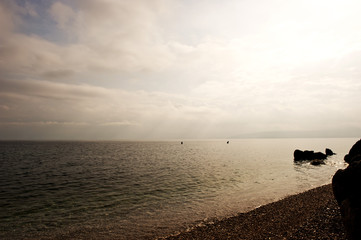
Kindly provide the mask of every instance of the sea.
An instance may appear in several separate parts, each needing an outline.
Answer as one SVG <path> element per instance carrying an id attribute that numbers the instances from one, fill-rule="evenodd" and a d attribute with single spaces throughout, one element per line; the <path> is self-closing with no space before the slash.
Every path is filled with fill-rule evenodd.
<path id="1" fill-rule="evenodd" d="M 343 138 L 307 139 L 285 138 L 283 139 L 232 139 L 198 140 L 142 141 L 0 141 L 0 239 L 156 239 L 172 235 L 224 218 L 248 211 L 263 205 L 306 190 L 330 183 L 333 175 L 338 170 L 346 167 L 343 158 L 358 138 Z M 327 159 L 324 165 L 314 166 L 308 162 L 296 163 L 293 159 L 293 153 L 295 149 L 320 151 L 324 153 L 326 147 L 337 153 Z"/>

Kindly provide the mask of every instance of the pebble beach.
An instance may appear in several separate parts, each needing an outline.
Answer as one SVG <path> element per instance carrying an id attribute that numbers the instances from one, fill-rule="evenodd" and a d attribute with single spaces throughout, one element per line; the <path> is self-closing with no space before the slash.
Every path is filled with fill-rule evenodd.
<path id="1" fill-rule="evenodd" d="M 239 215 L 210 223 L 204 226 L 196 227 L 186 232 L 183 232 L 176 235 L 166 237 L 167 240 L 200 239 L 346 239 L 346 235 L 337 203 L 333 195 L 331 183 L 296 195 L 289 196 L 283 199 L 260 207 L 248 212 L 239 214 Z"/>

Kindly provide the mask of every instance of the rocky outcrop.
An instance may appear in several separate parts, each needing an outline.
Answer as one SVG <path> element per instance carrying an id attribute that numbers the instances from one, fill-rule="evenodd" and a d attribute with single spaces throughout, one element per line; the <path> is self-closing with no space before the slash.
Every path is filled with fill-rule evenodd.
<path id="1" fill-rule="evenodd" d="M 346 169 L 342 170 L 338 170 L 333 177 L 332 182 L 333 192 L 339 206 L 346 231 L 347 231 L 348 239 L 361 239 L 361 157 L 361 139 L 350 149 L 349 153 L 345 156 L 344 160 L 350 164 Z"/>
<path id="2" fill-rule="evenodd" d="M 326 147 L 325 152 L 327 156 L 331 156 L 335 154 L 331 149 L 327 148 Z"/>
<path id="3" fill-rule="evenodd" d="M 351 163 L 352 162 L 361 160 L 361 140 L 359 140 L 353 145 L 348 154 L 345 155 L 344 159 L 347 163 Z"/>
<path id="4" fill-rule="evenodd" d="M 294 160 L 295 162 L 304 161 L 310 161 L 310 164 L 314 165 L 318 165 L 325 164 L 324 160 L 326 160 L 328 156 L 331 156 L 335 154 L 331 149 L 327 148 L 326 147 L 325 153 L 320 152 L 316 152 L 308 150 L 303 151 L 298 149 L 297 148 L 294 152 Z"/>
<path id="5" fill-rule="evenodd" d="M 325 160 L 327 157 L 327 155 L 321 152 L 316 152 L 307 150 L 303 151 L 296 149 L 294 152 L 294 161 L 301 161 L 310 160 L 308 161 L 317 160 Z"/>
<path id="6" fill-rule="evenodd" d="M 361 239 L 361 161 L 355 161 L 350 164 L 346 169 L 337 171 L 332 180 L 332 183 L 334 195 L 340 207 L 341 214 L 349 239 Z"/>

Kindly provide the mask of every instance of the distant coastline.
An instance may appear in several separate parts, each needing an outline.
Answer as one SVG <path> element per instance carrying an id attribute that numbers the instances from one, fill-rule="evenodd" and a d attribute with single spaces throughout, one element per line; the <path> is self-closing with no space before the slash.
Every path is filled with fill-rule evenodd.
<path id="1" fill-rule="evenodd" d="M 269 131 L 253 132 L 240 134 L 231 136 L 230 138 L 232 139 L 243 138 L 358 138 L 361 134 L 361 129 L 355 128 L 357 129 L 339 130 L 334 130 L 330 131 L 326 130 L 312 131 Z"/>

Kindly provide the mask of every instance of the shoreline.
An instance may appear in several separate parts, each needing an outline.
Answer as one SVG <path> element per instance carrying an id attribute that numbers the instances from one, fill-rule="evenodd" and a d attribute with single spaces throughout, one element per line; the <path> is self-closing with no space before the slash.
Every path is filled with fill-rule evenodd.
<path id="1" fill-rule="evenodd" d="M 288 196 L 278 201 L 267 204 L 245 213 L 240 213 L 236 216 L 214 221 L 214 223 L 209 223 L 203 226 L 198 226 L 188 231 L 174 235 L 158 238 L 159 239 L 173 240 L 194 239 L 346 239 L 346 235 L 337 203 L 333 195 L 331 183 L 294 195 Z"/>

